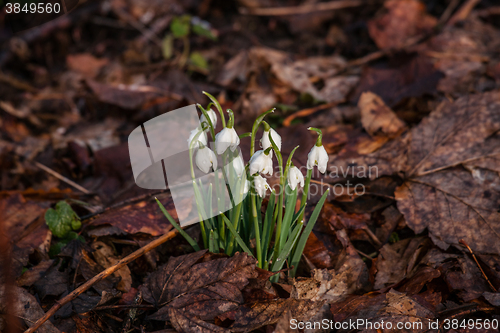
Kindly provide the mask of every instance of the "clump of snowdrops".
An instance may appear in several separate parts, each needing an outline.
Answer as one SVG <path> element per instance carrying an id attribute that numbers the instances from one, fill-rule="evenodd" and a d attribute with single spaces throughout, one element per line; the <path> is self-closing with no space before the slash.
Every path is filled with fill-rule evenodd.
<path id="1" fill-rule="evenodd" d="M 227 110 L 229 118 L 227 122 L 220 104 L 212 95 L 204 93 L 213 101 L 205 108 L 198 104 L 201 111 L 200 126 L 192 131 L 188 141 L 192 181 L 199 216 L 203 246 L 213 252 L 221 252 L 231 255 L 238 251 L 244 251 L 258 260 L 258 267 L 275 272 L 281 270 L 285 263 L 294 269 L 289 270 L 289 276 L 294 277 L 306 243 L 328 194 L 328 190 L 323 194 L 308 220 L 304 222 L 304 214 L 313 168 L 317 167 L 321 173 L 325 173 L 328 160 L 328 155 L 322 144 L 322 131 L 316 128 L 308 128 L 318 134 L 316 144 L 311 148 L 307 162 L 307 173 L 305 178 L 300 169 L 293 165 L 292 160 L 293 155 L 298 146 L 293 149 L 287 160 L 283 161 L 281 153 L 281 136 L 264 121 L 265 116 L 275 110 L 269 110 L 258 117 L 253 124 L 252 132 L 238 135 L 234 128 L 234 115 L 231 110 Z M 217 155 L 222 157 L 225 167 L 230 164 L 231 168 L 220 168 L 222 177 L 216 176 L 208 191 L 203 191 L 201 183 L 195 179 L 194 165 L 205 174 L 218 170 Z M 199 246 L 174 220 L 158 200 L 158 204 L 167 218 L 196 250 L 200 250 Z M 238 148 L 241 139 L 250 136 L 251 143 L 249 163 L 244 162 Z M 264 176 L 273 174 L 276 161 L 279 177 L 279 186 L 277 190 L 271 188 Z M 220 199 L 225 187 L 231 194 L 232 204 L 229 210 L 224 209 L 225 205 Z M 261 149 L 255 151 L 256 134 L 261 124 L 264 130 L 260 143 Z M 212 184 L 217 196 L 217 214 L 212 213 Z M 219 133 L 215 134 L 218 117 L 212 106 L 218 110 L 223 128 Z M 300 187 L 302 191 L 299 208 L 295 209 Z M 213 150 L 209 147 L 207 133 L 211 134 Z M 262 214 L 263 203 L 268 195 L 267 206 Z M 279 276 L 275 275 L 271 278 L 276 281 Z"/>

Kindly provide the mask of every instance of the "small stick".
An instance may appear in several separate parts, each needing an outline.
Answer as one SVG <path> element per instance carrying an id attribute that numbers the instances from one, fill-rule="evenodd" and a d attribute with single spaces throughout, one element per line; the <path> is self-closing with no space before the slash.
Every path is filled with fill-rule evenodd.
<path id="1" fill-rule="evenodd" d="M 467 248 L 471 254 L 473 258 L 480 270 L 483 276 L 488 283 L 491 289 L 496 293 L 497 291 L 488 278 L 483 270 L 476 257 L 472 250 L 468 245 L 462 238 L 461 240 L 460 238 L 459 243 Z"/>
<path id="2" fill-rule="evenodd" d="M 76 298 L 95 284 L 109 276 L 131 262 L 169 240 L 178 234 L 177 229 L 170 232 L 153 241 L 122 259 L 118 261 L 115 265 L 108 268 L 92 278 L 60 300 L 56 301 L 53 307 L 41 318 L 36 321 L 34 325 L 25 331 L 25 333 L 33 333 L 45 322 L 51 317 L 63 306 Z"/>
<path id="3" fill-rule="evenodd" d="M 305 14 L 313 12 L 333 10 L 360 6 L 367 3 L 365 1 L 357 0 L 345 0 L 341 1 L 334 1 L 303 5 L 299 6 L 291 7 L 282 7 L 260 8 L 253 8 L 249 9 L 245 8 L 240 8 L 239 10 L 241 14 L 246 14 L 264 16 L 281 16 L 290 15 Z"/>
<path id="4" fill-rule="evenodd" d="M 309 108 L 304 109 L 294 113 L 286 118 L 283 122 L 283 126 L 286 127 L 290 126 L 292 121 L 297 118 L 299 117 L 303 117 L 308 116 L 315 113 L 315 112 L 326 109 L 330 107 L 332 107 L 338 104 L 339 103 L 326 103 L 328 104 L 323 104 L 315 107 Z"/>
<path id="5" fill-rule="evenodd" d="M 36 161 L 35 160 L 35 165 L 41 169 L 45 171 L 55 177 L 73 187 L 77 189 L 85 194 L 90 194 L 90 191 L 89 191 L 71 180 L 65 177 L 59 173 Z"/>
<path id="6" fill-rule="evenodd" d="M 104 310 L 123 309 L 139 308 L 142 309 L 154 309 L 155 307 L 154 305 L 142 304 L 118 305 L 120 304 L 116 305 L 100 306 L 99 306 L 91 310 L 94 310 L 92 311 Z"/>
<path id="7" fill-rule="evenodd" d="M 460 8 L 451 18 L 447 23 L 447 26 L 451 26 L 455 24 L 456 22 L 465 20 L 468 16 L 472 10 L 480 1 L 481 0 L 469 0 L 463 4 Z"/>

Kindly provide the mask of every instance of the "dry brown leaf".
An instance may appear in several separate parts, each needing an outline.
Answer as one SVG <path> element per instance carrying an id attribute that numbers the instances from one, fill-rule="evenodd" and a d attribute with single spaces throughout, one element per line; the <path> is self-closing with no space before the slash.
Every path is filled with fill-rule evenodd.
<path id="1" fill-rule="evenodd" d="M 224 317 L 235 321 L 228 329 L 233 332 L 246 332 L 254 330 L 266 325 L 274 324 L 279 320 L 286 311 L 290 311 L 292 318 L 296 319 L 300 321 L 306 320 L 314 316 L 323 306 L 324 302 L 315 302 L 308 300 L 289 299 L 282 299 L 259 302 L 243 305 L 230 313 L 224 314 Z"/>
<path id="2" fill-rule="evenodd" d="M 159 236 L 165 234 L 173 228 L 169 221 L 165 218 L 154 199 L 150 199 L 131 204 L 106 211 L 91 221 L 91 226 L 105 226 L 109 225 L 129 234 L 143 233 L 153 236 Z M 164 200 L 166 196 L 162 194 L 157 196 L 164 204 L 167 209 L 174 219 L 178 218 L 172 199 Z M 100 229 L 96 229 L 89 232 L 89 235 L 102 236 Z M 189 214 L 188 210 L 177 212 L 182 214 Z M 108 229 L 108 231 L 113 231 Z"/>
<path id="3" fill-rule="evenodd" d="M 391 0 L 384 3 L 387 13 L 377 18 L 373 19 L 368 22 L 368 30 L 370 35 L 380 49 L 391 48 L 402 48 L 407 43 L 409 38 L 415 37 L 431 31 L 437 23 L 437 19 L 427 14 L 425 4 L 418 0 Z"/>
<path id="4" fill-rule="evenodd" d="M 464 239 L 475 251 L 500 254 L 500 213 L 498 209 L 500 201 L 500 179 L 498 173 L 491 170 L 487 165 L 500 156 L 500 92 L 490 92 L 461 98 L 452 103 L 444 102 L 432 113 L 410 132 L 405 174 L 410 177 L 395 192 L 399 210 L 404 214 L 409 226 L 418 234 L 428 227 L 431 237 L 438 246 L 445 249 L 451 244 L 458 244 L 459 239 Z M 463 168 L 464 163 L 470 171 Z M 492 169 L 498 168 L 493 164 Z"/>
<path id="5" fill-rule="evenodd" d="M 328 269 L 314 270 L 312 273 L 313 278 L 300 278 L 295 281 L 291 294 L 291 298 L 302 299 L 306 299 L 314 301 L 318 301 L 325 300 L 330 303 L 342 300 L 348 295 L 366 289 L 368 285 L 368 272 L 367 268 L 348 239 L 345 230 L 341 230 L 336 233 L 339 240 L 344 246 L 345 250 L 339 257 L 339 261 L 335 265 L 336 269 L 326 270 Z"/>
<path id="6" fill-rule="evenodd" d="M 374 289 L 377 290 L 399 283 L 406 277 L 410 277 L 413 269 L 417 264 L 417 258 L 423 255 L 427 251 L 430 241 L 425 237 L 421 237 L 417 238 L 406 239 L 395 243 L 391 245 L 387 244 L 382 247 L 376 262 L 377 268 L 377 273 L 375 281 Z"/>
<path id="7" fill-rule="evenodd" d="M 429 330 L 428 323 L 436 317 L 435 313 L 426 306 L 430 306 L 424 302 L 422 304 L 414 298 L 405 295 L 394 290 L 390 290 L 387 294 L 369 294 L 358 296 L 352 296 L 344 301 L 332 304 L 331 309 L 335 322 L 345 322 L 361 320 L 368 321 L 374 324 L 384 321 L 386 330 L 379 330 L 383 332 L 414 333 L 419 333 L 428 332 L 437 333 L 439 330 Z M 413 329 L 396 329 L 398 323 L 410 323 L 421 323 L 421 328 L 415 325 Z M 364 325 L 359 328 L 359 332 L 375 332 Z M 342 329 L 338 331 L 343 333 L 351 331 L 348 329 Z M 390 323 L 392 329 L 386 329 Z"/>
<path id="8" fill-rule="evenodd" d="M 475 251 L 499 254 L 500 250 L 500 214 L 498 210 L 500 202 L 500 184 L 498 160 L 500 153 L 500 92 L 491 92 L 463 97 L 453 102 L 444 101 L 426 118 L 406 135 L 388 142 L 384 147 L 373 153 L 364 156 L 341 154 L 333 163 L 337 168 L 350 166 L 359 169 L 375 168 L 376 172 L 370 174 L 371 179 L 387 175 L 399 174 L 405 181 L 395 192 L 399 210 L 404 214 L 407 224 L 417 233 L 421 233 L 427 227 L 435 244 L 445 249 L 451 244 L 458 244 L 459 239 L 464 239 Z"/>
<path id="9" fill-rule="evenodd" d="M 159 320 L 171 320 L 170 315 L 175 314 L 174 322 L 181 327 L 186 327 L 190 325 L 198 326 L 202 325 L 200 320 L 213 320 L 216 316 L 236 308 L 244 301 L 241 291 L 249 282 L 249 278 L 256 277 L 255 266 L 256 260 L 245 253 L 239 253 L 230 258 L 216 258 L 212 260 L 205 250 L 194 253 L 170 259 L 166 265 L 160 268 L 150 276 L 143 287 L 145 300 L 155 304 L 161 309 L 150 317 L 150 319 Z"/>
<path id="10" fill-rule="evenodd" d="M 379 96 L 371 92 L 365 92 L 360 97 L 358 104 L 361 115 L 361 122 L 365 130 L 373 137 L 381 136 L 389 139 L 397 137 L 405 128 L 405 124 L 397 116 L 383 101 Z"/>
<path id="11" fill-rule="evenodd" d="M 471 17 L 460 25 L 447 26 L 439 35 L 435 36 L 429 40 L 423 52 L 433 58 L 436 69 L 444 73 L 445 77 L 441 79 L 437 87 L 439 91 L 453 95 L 466 94 L 472 91 L 482 91 L 481 86 L 487 67 L 487 63 L 496 58 L 496 52 L 500 45 L 500 35 L 497 29 L 492 26 L 485 23 L 477 18 Z"/>
<path id="12" fill-rule="evenodd" d="M 3 301 L 5 285 L 0 283 L 0 311 L 5 314 L 5 307 L 8 306 L 13 308 L 12 312 L 16 314 L 18 318 L 22 319 L 27 326 L 30 327 L 40 318 L 44 316 L 45 312 L 41 307 L 36 298 L 25 289 L 14 286 L 9 286 L 9 288 L 13 288 L 13 292 L 15 299 L 15 304 L 7 304 Z M 61 333 L 50 321 L 47 321 L 36 331 L 42 333 Z M 0 319 L 0 326 L 2 325 L 2 321 Z"/>
<path id="13" fill-rule="evenodd" d="M 97 263 L 104 267 L 104 268 L 108 268 L 115 265 L 119 260 L 115 255 L 112 248 L 106 244 L 100 241 L 95 241 L 91 246 L 94 251 L 93 256 Z M 132 279 L 130 269 L 126 265 L 120 269 L 113 274 L 121 279 L 116 288 L 121 291 L 126 292 L 130 290 L 132 283 Z"/>
<path id="14" fill-rule="evenodd" d="M 67 55 L 66 60 L 67 67 L 71 70 L 75 71 L 81 74 L 86 78 L 92 79 L 96 77 L 103 66 L 107 65 L 109 61 L 108 59 L 104 58 L 99 59 L 88 53 L 77 54 Z"/>

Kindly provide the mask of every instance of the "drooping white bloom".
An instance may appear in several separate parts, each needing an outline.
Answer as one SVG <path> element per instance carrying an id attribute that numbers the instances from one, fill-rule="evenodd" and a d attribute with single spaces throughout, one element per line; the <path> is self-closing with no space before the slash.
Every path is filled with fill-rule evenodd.
<path id="1" fill-rule="evenodd" d="M 317 166 L 319 171 L 324 174 L 325 173 L 329 157 L 323 145 L 320 146 L 314 145 L 308 155 L 307 166 L 308 169 L 312 169 L 315 165 Z"/>
<path id="2" fill-rule="evenodd" d="M 219 155 L 222 154 L 229 148 L 233 151 L 236 149 L 240 142 L 240 140 L 234 128 L 229 128 L 227 127 L 223 129 L 216 135 L 215 142 L 217 152 Z"/>
<path id="3" fill-rule="evenodd" d="M 207 136 L 205 132 L 203 132 L 198 136 L 197 140 L 198 141 L 194 143 L 193 148 L 194 149 L 199 147 L 199 145 L 200 141 L 203 145 L 207 145 Z M 187 141 L 188 143 L 188 147 L 190 146 L 192 141 L 196 135 L 199 131 L 198 129 L 193 129 L 195 130 L 192 130 L 189 137 Z"/>
<path id="4" fill-rule="evenodd" d="M 288 180 L 288 184 L 292 190 L 296 190 L 295 189 L 299 183 L 301 187 L 304 187 L 304 177 L 301 171 L 296 167 L 294 166 L 289 169 L 287 178 Z"/>
<path id="5" fill-rule="evenodd" d="M 266 155 L 264 151 L 265 150 L 259 150 L 252 155 L 250 162 L 249 171 L 250 169 L 250 175 L 253 175 L 257 173 L 260 173 L 272 175 L 273 171 L 272 159 L 270 155 Z"/>
<path id="6" fill-rule="evenodd" d="M 239 178 L 243 175 L 245 168 L 243 160 L 241 156 L 242 155 L 239 155 L 233 159 L 228 165 L 229 166 L 233 169 L 237 177 Z M 230 172 L 228 169 L 227 172 Z"/>
<path id="7" fill-rule="evenodd" d="M 207 113 L 208 115 L 214 128 L 216 127 L 217 120 L 217 116 L 216 112 L 211 109 L 207 111 Z M 204 114 L 202 114 L 200 118 L 200 122 L 202 127 L 204 126 L 204 123 L 206 123 L 206 127 L 205 131 L 209 131 L 210 129 L 210 127 L 206 118 Z"/>
<path id="8" fill-rule="evenodd" d="M 267 189 L 269 189 L 269 186 L 266 179 L 259 175 L 258 175 L 254 177 L 254 186 L 256 191 L 261 198 L 265 197 Z"/>
<path id="9" fill-rule="evenodd" d="M 198 150 L 195 161 L 197 166 L 202 172 L 207 173 L 209 172 L 211 167 L 215 170 L 217 169 L 217 158 L 215 154 L 211 149 L 206 146 L 201 146 L 203 147 Z"/>
<path id="10" fill-rule="evenodd" d="M 264 150 L 272 146 L 271 142 L 269 138 L 269 135 L 271 132 L 271 136 L 279 151 L 281 151 L 281 146 L 282 142 L 281 137 L 274 129 L 270 128 L 270 131 L 264 131 L 263 135 L 260 142 L 263 149 Z"/>

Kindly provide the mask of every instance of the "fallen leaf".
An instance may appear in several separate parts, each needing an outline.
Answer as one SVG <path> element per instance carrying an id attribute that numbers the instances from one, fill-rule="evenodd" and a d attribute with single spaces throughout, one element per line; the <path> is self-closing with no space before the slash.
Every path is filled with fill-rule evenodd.
<path id="1" fill-rule="evenodd" d="M 419 97 L 425 94 L 436 94 L 439 81 L 444 75 L 436 68 L 429 57 L 422 55 L 409 55 L 398 58 L 397 61 L 391 59 L 389 63 L 381 63 L 365 67 L 361 75 L 360 81 L 350 101 L 357 102 L 363 92 L 370 91 L 381 97 L 384 102 L 391 108 L 406 98 L 413 97 Z"/>
<path id="2" fill-rule="evenodd" d="M 406 277 L 411 278 L 412 272 L 416 265 L 418 265 L 417 259 L 425 254 L 431 244 L 428 238 L 420 237 L 418 238 L 414 238 L 402 240 L 393 244 L 387 244 L 382 247 L 376 263 L 377 267 L 377 273 L 374 286 L 374 290 L 379 290 L 385 287 L 399 283 Z"/>
<path id="3" fill-rule="evenodd" d="M 235 321 L 228 329 L 233 332 L 246 332 L 254 330 L 266 325 L 274 324 L 279 320 L 285 311 L 290 311 L 293 318 L 299 321 L 305 320 L 314 316 L 323 306 L 324 302 L 315 302 L 308 300 L 299 300 L 291 299 L 282 299 L 258 302 L 250 304 L 246 304 L 241 306 L 237 309 L 229 313 L 224 314 L 223 318 L 228 318 Z"/>
<path id="4" fill-rule="evenodd" d="M 25 289 L 14 286 L 10 286 L 9 288 L 13 288 L 13 292 L 15 296 L 15 304 L 6 304 L 2 299 L 5 293 L 5 284 L 0 284 L 0 311 L 5 314 L 5 307 L 8 306 L 13 308 L 13 313 L 29 327 L 33 326 L 36 321 L 45 315 L 44 311 L 41 307 L 36 298 Z M 49 321 L 47 321 L 36 331 L 42 333 L 57 333 L 61 332 Z"/>
<path id="5" fill-rule="evenodd" d="M 166 219 L 153 198 L 146 200 L 109 210 L 96 217 L 91 223 L 92 226 L 111 226 L 129 234 L 134 234 L 141 233 L 153 236 L 159 236 L 164 234 L 174 228 L 170 222 Z M 162 194 L 157 196 L 162 202 L 174 219 L 178 219 L 177 211 L 169 195 Z M 88 231 L 90 235 L 103 235 L 99 233 L 100 227 L 92 231 Z M 181 211 L 180 214 L 189 214 L 189 212 Z M 108 230 L 108 232 L 113 232 L 113 230 Z M 168 198 L 166 201 L 164 198 Z"/>
<path id="6" fill-rule="evenodd" d="M 361 332 L 373 332 L 376 322 L 381 326 L 382 320 L 385 324 L 385 332 L 399 332 L 418 333 L 429 332 L 429 323 L 436 317 L 435 313 L 429 309 L 425 303 L 421 304 L 411 297 L 405 295 L 394 290 L 390 290 L 387 294 L 369 294 L 358 296 L 351 296 L 344 301 L 332 304 L 331 307 L 335 322 L 353 322 L 362 321 L 363 324 L 357 329 Z M 408 323 L 412 329 L 396 329 L 398 323 Z M 349 329 L 342 329 L 338 332 L 349 332 Z M 389 324 L 392 329 L 387 329 Z M 438 332 L 431 330 L 430 332 Z"/>
<path id="7" fill-rule="evenodd" d="M 361 115 L 361 122 L 364 128 L 372 137 L 381 136 L 388 139 L 397 137 L 405 129 L 405 125 L 389 107 L 387 107 L 381 98 L 375 94 L 370 92 L 365 92 L 360 97 L 358 104 Z"/>
<path id="8" fill-rule="evenodd" d="M 230 258 L 218 258 L 207 261 L 202 261 L 208 250 L 198 252 L 169 259 L 168 263 L 150 275 L 142 288 L 145 300 L 154 304 L 160 308 L 150 319 L 159 320 L 170 320 L 170 313 L 176 314 L 175 321 L 181 326 L 187 325 L 191 320 L 198 326 L 202 324 L 197 320 L 212 320 L 217 316 L 223 313 L 234 309 L 244 302 L 241 291 L 249 282 L 249 278 L 256 277 L 255 268 L 256 259 L 245 253 L 239 253 Z"/>
<path id="9" fill-rule="evenodd" d="M 315 301 L 326 300 L 330 303 L 342 300 L 348 295 L 368 288 L 368 269 L 348 240 L 345 230 L 341 230 L 337 232 L 337 236 L 345 248 L 344 253 L 338 256 L 339 260 L 335 265 L 335 269 L 328 270 L 328 269 L 315 270 L 312 272 L 313 278 L 298 278 L 295 282 L 291 294 L 291 298 L 302 299 L 307 299 Z"/>
<path id="10" fill-rule="evenodd" d="M 94 251 L 93 256 L 97 263 L 106 268 L 114 266 L 119 260 L 115 255 L 112 248 L 106 244 L 100 241 L 95 241 L 91 246 Z M 132 279 L 130 269 L 126 265 L 114 273 L 114 275 L 121 278 L 121 279 L 117 286 L 117 289 L 124 292 L 128 292 L 130 290 L 132 283 Z"/>
<path id="11" fill-rule="evenodd" d="M 313 231 L 309 236 L 304 249 L 303 254 L 316 268 L 332 268 L 333 264 L 332 259 L 333 254 L 328 251 L 323 242 L 319 240 Z"/>
<path id="12" fill-rule="evenodd" d="M 41 278 L 34 283 L 34 287 L 38 294 L 41 299 L 45 298 L 47 296 L 58 296 L 62 294 L 67 291 L 68 287 L 69 281 L 68 271 L 60 271 L 61 267 L 61 262 L 59 264 L 51 267 L 45 272 Z"/>
<path id="13" fill-rule="evenodd" d="M 118 106 L 124 109 L 137 109 L 143 105 L 148 100 L 158 95 L 162 94 L 161 90 L 151 86 L 136 86 L 120 84 L 122 85 L 112 85 L 101 83 L 90 79 L 86 81 L 88 86 L 92 89 L 93 92 L 101 102 Z"/>
<path id="14" fill-rule="evenodd" d="M 391 48 L 403 48 L 410 38 L 416 37 L 429 32 L 437 25 L 437 19 L 427 14 L 425 4 L 418 0 L 391 0 L 384 2 L 384 6 L 387 12 L 381 16 L 368 21 L 368 30 L 370 35 L 380 49 Z"/>
<path id="15" fill-rule="evenodd" d="M 463 239 L 476 251 L 490 253 L 500 253 L 500 227 L 497 222 L 500 217 L 498 210 L 500 199 L 500 193 L 497 189 L 500 185 L 499 174 L 482 168 L 483 164 L 500 153 L 500 93 L 493 92 L 461 98 L 452 103 L 444 102 L 432 113 L 410 132 L 406 166 L 404 171 L 408 178 L 395 192 L 399 210 L 403 213 L 408 224 L 416 233 L 420 233 L 427 227 L 434 242 L 443 249 Z M 460 166 L 465 165 L 471 172 Z"/>
<path id="16" fill-rule="evenodd" d="M 88 53 L 82 53 L 80 54 L 72 54 L 66 56 L 66 64 L 69 69 L 77 72 L 81 74 L 86 78 L 92 79 L 96 77 L 103 66 L 107 65 L 109 61 L 108 59 L 104 58 L 99 59 Z"/>

